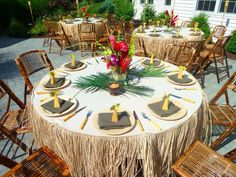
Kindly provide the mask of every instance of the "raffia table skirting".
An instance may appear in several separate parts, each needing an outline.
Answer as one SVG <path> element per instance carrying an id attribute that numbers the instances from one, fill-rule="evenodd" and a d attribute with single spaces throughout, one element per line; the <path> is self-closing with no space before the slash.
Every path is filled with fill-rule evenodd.
<path id="1" fill-rule="evenodd" d="M 183 44 L 189 41 L 199 41 L 204 40 L 204 36 L 203 33 L 199 36 L 191 36 L 190 33 L 191 33 L 188 28 L 186 28 L 181 31 L 183 32 L 179 34 L 183 36 L 183 38 L 172 38 L 171 36 L 172 34 L 171 33 L 168 35 L 162 32 L 160 34 L 162 35 L 158 37 L 153 37 L 149 36 L 149 31 L 144 32 L 146 33 L 136 33 L 135 44 L 135 50 L 138 51 L 142 50 L 142 48 L 139 44 L 139 40 L 141 39 L 143 41 L 146 52 L 149 55 L 155 54 L 155 57 L 159 59 L 164 59 L 164 55 L 166 51 L 167 46 L 170 44 Z"/>
<path id="2" fill-rule="evenodd" d="M 69 166 L 72 176 L 77 177 L 113 177 L 124 176 L 134 177 L 138 170 L 137 159 L 140 159 L 142 171 L 145 177 L 175 176 L 171 168 L 172 165 L 189 146 L 192 143 L 198 139 L 203 141 L 207 140 L 209 135 L 208 122 L 210 119 L 206 97 L 204 94 L 202 103 L 199 109 L 185 122 L 177 127 L 165 132 L 151 134 L 147 133 L 135 136 L 113 137 L 91 136 L 69 131 L 56 124 L 52 124 L 39 116 L 32 103 L 30 106 L 30 116 L 34 134 L 35 141 L 38 146 L 46 145 L 61 157 Z"/>

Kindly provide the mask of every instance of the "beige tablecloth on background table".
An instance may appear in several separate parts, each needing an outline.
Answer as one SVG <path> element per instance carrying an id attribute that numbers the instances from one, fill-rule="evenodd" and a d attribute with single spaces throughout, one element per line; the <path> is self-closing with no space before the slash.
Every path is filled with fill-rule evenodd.
<path id="1" fill-rule="evenodd" d="M 140 83 L 151 86 L 155 89 L 155 93 L 150 97 L 141 97 L 126 93 L 125 96 L 112 96 L 107 92 L 104 91 L 92 93 L 87 93 L 80 91 L 76 97 L 79 102 L 79 107 L 87 106 L 88 107 L 66 122 L 62 122 L 64 117 L 56 118 L 51 118 L 43 115 L 39 110 L 40 99 L 46 96 L 33 94 L 30 107 L 31 119 L 36 145 L 41 146 L 46 145 L 61 157 L 69 166 L 72 176 L 79 177 L 89 176 L 90 177 L 102 177 L 107 176 L 118 177 L 120 173 L 123 176 L 135 176 L 138 167 L 142 168 L 145 177 L 156 177 L 167 176 L 173 173 L 171 166 L 188 147 L 191 144 L 198 139 L 204 140 L 209 134 L 208 128 L 209 114 L 207 100 L 198 82 L 193 87 L 198 89 L 195 91 L 176 91 L 171 83 L 167 82 L 165 78 L 144 78 Z M 119 103 L 126 108 L 129 112 L 136 111 L 144 127 L 145 132 L 141 132 L 138 126 L 126 134 L 119 136 L 110 136 L 103 133 L 94 128 L 93 119 L 94 115 L 115 103 Z M 174 121 L 167 121 L 153 118 L 162 128 L 162 130 L 158 130 L 154 127 L 146 120 L 141 117 L 141 112 L 145 112 L 151 118 L 146 106 L 145 106 L 149 100 L 160 96 L 167 91 L 195 100 L 196 104 L 189 103 L 182 100 L 177 100 L 185 106 L 188 112 L 182 119 Z M 82 71 L 75 72 L 67 77 L 73 82 L 79 77 L 89 75 L 97 72 L 106 71 L 106 67 L 104 63 L 97 64 L 94 59 L 90 59 L 88 67 Z M 89 109 L 93 110 L 93 113 L 89 119 L 84 130 L 79 129 L 80 125 Z M 72 85 L 62 90 L 64 94 L 72 96 L 79 91 Z M 176 70 L 175 66 L 165 63 L 170 70 Z M 35 88 L 34 92 L 42 90 L 41 86 L 39 85 Z M 134 61 L 139 60 L 139 57 L 134 57 Z M 137 165 L 138 161 L 141 165 Z"/>
<path id="2" fill-rule="evenodd" d="M 163 28 L 155 28 L 161 30 L 161 32 L 158 32 L 156 33 L 161 35 L 158 37 L 152 37 L 148 35 L 152 32 L 149 31 L 153 31 L 154 27 L 151 26 L 150 28 L 145 30 L 145 33 L 136 33 L 135 48 L 136 50 L 140 50 L 139 41 L 140 38 L 143 39 L 144 44 L 147 54 L 150 55 L 155 54 L 155 56 L 156 58 L 163 59 L 166 49 L 168 44 L 183 44 L 184 42 L 193 41 L 197 41 L 204 40 L 204 33 L 202 32 L 201 31 L 201 35 L 197 36 L 189 35 L 194 32 L 189 30 L 191 29 L 189 28 L 181 28 L 180 31 L 180 35 L 184 37 L 182 38 L 173 38 L 172 35 L 175 34 L 175 30 L 173 28 L 172 33 L 168 32 L 163 32 Z M 134 30 L 137 31 L 137 30 L 138 29 Z"/>

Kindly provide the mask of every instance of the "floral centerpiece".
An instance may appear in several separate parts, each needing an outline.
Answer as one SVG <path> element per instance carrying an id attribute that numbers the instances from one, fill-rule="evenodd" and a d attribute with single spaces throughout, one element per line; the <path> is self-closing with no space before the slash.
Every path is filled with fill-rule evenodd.
<path id="1" fill-rule="evenodd" d="M 105 50 L 103 53 L 104 56 L 102 58 L 103 61 L 107 63 L 107 68 L 112 70 L 112 76 L 115 81 L 122 81 L 126 80 L 127 72 L 128 69 L 134 53 L 134 51 L 133 36 L 131 39 L 131 43 L 129 44 L 122 40 L 121 41 L 118 35 L 117 39 L 115 36 L 111 35 L 109 38 L 111 46 L 111 48 L 104 48 Z"/>
<path id="2" fill-rule="evenodd" d="M 89 16 L 89 14 L 87 12 L 88 7 L 86 6 L 85 6 L 81 8 L 82 16 L 86 21 L 88 20 Z"/>
<path id="3" fill-rule="evenodd" d="M 169 12 L 167 9 L 165 13 L 166 18 L 166 22 L 168 27 L 175 27 L 177 23 L 178 19 L 178 15 L 174 15 L 174 11 L 172 10 Z"/>

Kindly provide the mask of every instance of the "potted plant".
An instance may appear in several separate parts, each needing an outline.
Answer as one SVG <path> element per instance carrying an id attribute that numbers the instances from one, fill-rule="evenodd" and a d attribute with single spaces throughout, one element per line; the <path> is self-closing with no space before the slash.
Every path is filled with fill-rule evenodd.
<path id="1" fill-rule="evenodd" d="M 236 31 L 235 29 L 232 33 L 232 35 L 228 43 L 227 44 L 225 50 L 226 48 L 226 54 L 228 58 L 236 60 Z"/>

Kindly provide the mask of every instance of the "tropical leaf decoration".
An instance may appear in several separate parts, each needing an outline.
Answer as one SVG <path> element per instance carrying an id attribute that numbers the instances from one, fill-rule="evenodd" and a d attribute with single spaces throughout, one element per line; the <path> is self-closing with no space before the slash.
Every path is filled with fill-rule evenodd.
<path id="1" fill-rule="evenodd" d="M 143 69 L 131 68 L 128 72 L 128 74 L 133 75 L 139 77 L 165 77 L 166 75 L 166 70 L 165 72 L 166 67 L 162 67 L 158 68 L 154 66 L 150 65 L 152 66 L 148 66 Z"/>

